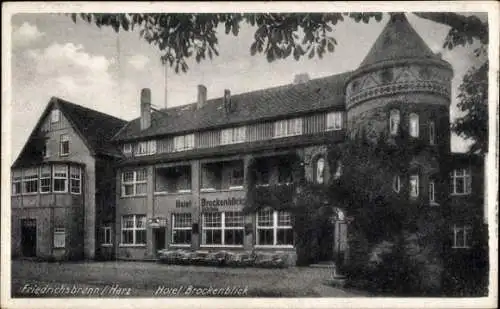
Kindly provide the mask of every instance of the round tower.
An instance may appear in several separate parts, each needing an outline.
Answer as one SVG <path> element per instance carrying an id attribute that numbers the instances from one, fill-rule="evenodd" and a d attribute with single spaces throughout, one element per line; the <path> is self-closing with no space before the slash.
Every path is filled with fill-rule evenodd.
<path id="1" fill-rule="evenodd" d="M 395 137 L 402 129 L 412 138 L 419 139 L 423 143 L 429 145 L 430 150 L 434 149 L 439 152 L 430 151 L 424 157 L 415 159 L 421 165 L 427 166 L 426 171 L 419 180 L 420 195 L 428 193 L 428 182 L 439 167 L 436 153 L 450 153 L 450 127 L 449 112 L 451 89 L 451 81 L 453 74 L 451 65 L 430 49 L 409 23 L 404 13 L 393 13 L 385 27 L 358 69 L 354 71 L 346 84 L 347 130 L 351 137 L 362 131 L 372 140 L 381 135 Z"/>

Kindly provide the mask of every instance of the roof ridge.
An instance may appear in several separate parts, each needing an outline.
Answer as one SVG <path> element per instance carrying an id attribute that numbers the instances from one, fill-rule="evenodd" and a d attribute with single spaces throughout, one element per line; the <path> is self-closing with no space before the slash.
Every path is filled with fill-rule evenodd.
<path id="1" fill-rule="evenodd" d="M 99 111 L 91 108 L 74 103 L 67 100 L 59 97 L 53 96 L 52 98 L 56 100 L 63 105 L 69 105 L 69 106 L 78 108 L 84 110 L 99 114 L 101 116 L 108 118 L 113 118 L 114 120 L 118 120 L 124 122 L 128 122 L 128 121 L 118 117 Z"/>
<path id="2" fill-rule="evenodd" d="M 293 83 L 289 83 L 262 89 L 259 89 L 238 93 L 235 94 L 231 93 L 232 98 L 238 97 L 243 95 L 256 94 L 262 93 L 268 91 L 275 91 L 279 89 L 285 89 L 291 87 L 295 87 L 306 86 L 310 83 L 319 81 L 325 79 L 333 78 L 342 75 L 346 75 L 351 73 L 354 71 L 348 71 L 339 73 L 328 75 L 311 79 L 306 82 L 297 84 Z M 191 106 L 197 105 L 197 102 L 192 102 L 182 105 L 180 105 L 159 109 L 161 111 L 167 112 L 172 110 L 185 108 Z M 223 98 L 223 95 L 214 98 L 208 99 L 205 104 L 213 103 Z M 139 118 L 136 117 L 130 121 Z"/>

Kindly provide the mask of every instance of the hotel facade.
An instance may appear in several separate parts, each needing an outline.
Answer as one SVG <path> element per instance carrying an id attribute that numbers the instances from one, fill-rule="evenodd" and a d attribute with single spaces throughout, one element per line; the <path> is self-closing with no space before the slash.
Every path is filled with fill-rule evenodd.
<path id="1" fill-rule="evenodd" d="M 140 96 L 140 117 L 127 123 L 116 123 L 112 138 L 108 134 L 101 142 L 108 147 L 119 150 L 107 156 L 106 166 L 112 166 L 112 174 L 105 177 L 107 185 L 98 183 L 91 177 L 101 169 L 85 160 L 64 160 L 66 174 L 59 173 L 59 165 L 52 168 L 53 193 L 57 193 L 60 176 L 67 180 L 67 205 L 74 203 L 81 206 L 65 209 L 86 209 L 71 216 L 43 215 L 37 222 L 44 222 L 43 227 L 37 225 L 36 253 L 49 252 L 55 244 L 60 222 L 64 222 L 67 248 L 76 252 L 85 251 L 87 257 L 94 257 L 96 248 L 106 247 L 113 252 L 108 258 L 143 260 L 156 258 L 158 250 L 164 249 L 285 251 L 294 259 L 296 252 L 292 215 L 283 206 L 278 209 L 263 207 L 252 213 L 245 211 L 248 190 L 255 188 L 296 192 L 299 173 L 310 183 L 327 183 L 341 173 L 341 168 L 331 174 L 327 158 L 327 143 L 339 143 L 362 130 L 370 136 L 398 134 L 399 129 L 407 130 L 412 138 L 420 138 L 429 150 L 415 158 L 416 167 L 410 175 L 393 179 L 395 189 L 408 185 L 410 197 L 427 203 L 429 209 L 438 209 L 441 202 L 451 197 L 456 207 L 449 211 L 455 214 L 448 223 L 453 248 L 470 248 L 472 240 L 470 230 L 472 216 L 482 216 L 483 209 L 472 196 L 483 196 L 482 162 L 463 155 L 451 155 L 450 148 L 451 65 L 432 51 L 410 25 L 403 14 L 394 14 L 359 67 L 354 71 L 310 80 L 302 75 L 289 85 L 233 95 L 227 89 L 221 97 L 207 100 L 207 87 L 199 84 L 197 103 L 157 110 L 152 109 L 150 89 L 143 89 Z M 27 204 L 24 193 L 13 195 L 13 233 L 17 240 L 13 242 L 13 249 L 22 255 L 23 221 L 39 215 L 31 210 L 43 204 L 44 168 L 39 167 L 37 191 Z M 82 206 L 72 188 L 76 166 L 82 171 L 82 188 L 93 187 L 107 198 L 104 208 L 112 212 L 96 212 L 97 206 Z M 349 248 L 346 235 L 347 223 L 341 209 L 332 225 L 333 234 L 331 248 L 335 254 L 344 254 Z M 444 153 L 452 159 L 453 170 L 447 188 L 437 184 L 434 177 L 441 169 L 436 153 Z M 13 169 L 13 193 L 18 191 L 18 182 L 29 192 L 29 176 L 17 176 L 21 165 L 15 163 Z M 94 189 L 83 189 L 87 202 L 93 199 Z M 54 205 L 59 195 L 50 193 Z M 103 243 L 96 244 L 97 239 L 102 239 Z M 108 189 L 101 193 L 101 186 Z"/>

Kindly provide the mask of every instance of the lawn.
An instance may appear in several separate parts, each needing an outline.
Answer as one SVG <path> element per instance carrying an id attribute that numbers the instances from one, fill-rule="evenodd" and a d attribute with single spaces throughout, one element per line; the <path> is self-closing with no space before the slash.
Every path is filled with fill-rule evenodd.
<path id="1" fill-rule="evenodd" d="M 31 287 L 50 287 L 54 289 L 63 285 L 66 288 L 96 288 L 103 290 L 106 285 L 109 292 L 110 287 L 114 287 L 113 292 L 123 296 L 130 296 L 153 297 L 160 287 L 165 291 L 171 291 L 176 288 L 186 291 L 189 287 L 196 288 L 239 288 L 246 291 L 244 296 L 253 297 L 357 297 L 365 295 L 352 291 L 348 291 L 332 287 L 326 284 L 330 276 L 328 269 L 301 267 L 282 269 L 240 268 L 230 268 L 199 266 L 187 266 L 159 264 L 152 262 L 128 262 L 124 261 L 108 262 L 52 263 L 20 260 L 12 262 L 12 297 L 25 297 L 36 296 L 34 290 L 23 289 L 27 284 Z M 52 293 L 51 297 L 67 297 L 72 295 Z M 104 297 L 118 296 L 107 293 Z M 89 295 L 75 295 L 81 297 L 89 297 Z M 183 296 L 181 292 L 176 296 Z"/>

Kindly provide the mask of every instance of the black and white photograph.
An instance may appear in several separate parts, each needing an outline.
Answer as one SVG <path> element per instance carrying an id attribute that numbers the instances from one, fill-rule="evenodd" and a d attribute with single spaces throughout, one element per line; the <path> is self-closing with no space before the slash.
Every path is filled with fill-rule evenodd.
<path id="1" fill-rule="evenodd" d="M 144 307 L 193 308 L 255 308 L 430 307 L 493 308 L 497 306 L 498 222 L 498 4 L 494 2 L 415 2 L 345 3 L 313 2 L 96 2 L 3 3 L 2 11 L 2 308 Z"/>

